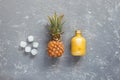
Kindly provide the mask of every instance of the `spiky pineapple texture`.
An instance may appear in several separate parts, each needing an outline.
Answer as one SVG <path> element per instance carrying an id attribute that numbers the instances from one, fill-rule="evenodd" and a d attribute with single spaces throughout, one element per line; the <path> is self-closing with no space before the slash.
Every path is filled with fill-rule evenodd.
<path id="1" fill-rule="evenodd" d="M 62 56 L 62 55 L 64 52 L 64 46 L 62 42 L 63 41 L 50 41 L 48 44 L 48 55 L 51 57 L 58 57 Z"/>
<path id="2" fill-rule="evenodd" d="M 57 16 L 56 11 L 52 17 L 48 16 L 49 22 L 50 22 L 49 26 L 50 36 L 51 34 L 51 39 L 48 44 L 48 55 L 51 57 L 58 57 L 62 56 L 62 55 L 64 52 L 64 47 L 63 43 L 61 39 L 61 35 L 63 32 L 62 31 L 62 27 L 64 23 L 62 21 L 64 15 Z"/>

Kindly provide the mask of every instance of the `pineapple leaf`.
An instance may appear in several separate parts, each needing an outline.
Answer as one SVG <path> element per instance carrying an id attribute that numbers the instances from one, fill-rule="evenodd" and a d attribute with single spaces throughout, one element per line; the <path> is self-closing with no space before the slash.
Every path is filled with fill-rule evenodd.
<path id="1" fill-rule="evenodd" d="M 53 18 L 55 22 L 56 23 L 54 23 L 56 27 L 57 25 L 57 20 L 58 22 L 57 17 L 57 15 L 55 11 Z"/>
<path id="2" fill-rule="evenodd" d="M 48 18 L 51 25 L 53 23 L 51 17 L 49 15 Z"/>
<path id="3" fill-rule="evenodd" d="M 52 17 L 48 16 L 48 17 L 50 24 L 49 28 L 50 34 L 54 34 L 55 35 L 63 33 L 62 32 L 62 27 L 64 23 L 63 24 L 62 20 L 64 16 L 64 15 L 57 16 L 56 11 Z"/>
<path id="4" fill-rule="evenodd" d="M 62 15 L 58 17 L 58 21 L 60 22 L 57 22 L 61 24 L 62 20 L 64 16 L 65 15 Z"/>

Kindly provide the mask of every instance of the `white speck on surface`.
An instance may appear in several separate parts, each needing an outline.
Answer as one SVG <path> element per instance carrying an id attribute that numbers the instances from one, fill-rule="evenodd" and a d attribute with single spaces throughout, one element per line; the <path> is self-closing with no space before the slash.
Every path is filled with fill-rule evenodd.
<path id="1" fill-rule="evenodd" d="M 20 14 L 22 12 L 17 11 L 16 14 Z"/>
<path id="2" fill-rule="evenodd" d="M 26 47 L 25 48 L 25 52 L 27 53 L 31 52 L 31 48 L 32 47 L 28 46 Z"/>
<path id="3" fill-rule="evenodd" d="M 33 48 L 38 48 L 39 44 L 38 42 L 33 42 Z"/>
<path id="4" fill-rule="evenodd" d="M 20 42 L 20 47 L 23 48 L 25 48 L 27 46 L 27 42 L 23 41 Z"/>
<path id="5" fill-rule="evenodd" d="M 0 56 L 0 65 L 4 66 L 7 65 L 8 60 L 4 57 L 1 55 Z"/>
<path id="6" fill-rule="evenodd" d="M 120 53 L 117 51 L 116 50 L 115 55 L 118 55 Z"/>
<path id="7" fill-rule="evenodd" d="M 29 16 L 26 16 L 23 18 L 28 19 L 29 19 Z"/>
<path id="8" fill-rule="evenodd" d="M 93 49 L 91 46 L 90 50 L 92 51 Z"/>
<path id="9" fill-rule="evenodd" d="M 42 22 L 41 20 L 38 20 L 37 23 L 38 24 Z"/>
<path id="10" fill-rule="evenodd" d="M 96 36 L 96 34 L 91 32 L 87 30 L 86 31 L 85 29 L 84 34 L 88 34 L 85 36 L 89 39 L 90 39 L 94 40 Z"/>
<path id="11" fill-rule="evenodd" d="M 120 62 L 120 56 L 119 51 L 115 51 L 115 56 L 114 54 L 115 58 L 117 58 Z"/>
<path id="12" fill-rule="evenodd" d="M 7 40 L 7 45 L 10 45 L 11 43 L 11 41 L 9 40 Z"/>
<path id="13" fill-rule="evenodd" d="M 72 77 L 71 75 L 70 77 L 72 78 L 69 80 L 75 80 L 73 79 L 77 80 L 94 80 L 94 79 L 96 76 L 97 75 L 93 72 L 80 72 L 79 70 L 75 69 L 71 72 Z M 80 76 L 77 75 L 78 73 L 79 75 Z M 76 79 L 76 78 L 77 78 L 78 79 Z"/>
<path id="14" fill-rule="evenodd" d="M 41 19 L 37 21 L 36 24 L 40 24 L 43 25 L 47 24 L 47 21 L 43 19 Z"/>
<path id="15" fill-rule="evenodd" d="M 115 32 L 116 37 L 120 39 L 120 36 L 117 30 L 114 30 L 114 34 Z"/>
<path id="16" fill-rule="evenodd" d="M 11 25 L 10 27 L 16 28 L 21 27 L 26 27 L 27 25 L 27 24 L 23 22 L 23 23 Z"/>
<path id="17" fill-rule="evenodd" d="M 96 58 L 99 58 L 99 56 L 96 56 Z"/>
<path id="18" fill-rule="evenodd" d="M 114 20 L 110 17 L 107 19 L 110 21 Z"/>
<path id="19" fill-rule="evenodd" d="M 32 55 L 37 55 L 38 54 L 38 50 L 36 49 L 32 49 L 31 52 Z"/>
<path id="20" fill-rule="evenodd" d="M 103 66 L 101 66 L 100 69 L 103 70 L 106 68 Z"/>
<path id="21" fill-rule="evenodd" d="M 93 60 L 89 59 L 87 60 L 90 62 Z"/>
<path id="22" fill-rule="evenodd" d="M 28 42 L 33 42 L 34 41 L 34 37 L 32 35 L 28 36 L 28 40 L 27 38 Z"/>
<path id="23" fill-rule="evenodd" d="M 93 12 L 89 11 L 87 12 L 90 14 Z"/>
<path id="24" fill-rule="evenodd" d="M 103 25 L 99 22 L 97 22 L 97 25 L 101 27 L 103 27 Z"/>
<path id="25" fill-rule="evenodd" d="M 93 63 L 97 63 L 95 64 L 99 66 L 99 67 L 103 69 L 103 66 L 105 68 L 108 64 L 109 62 L 106 57 L 101 57 L 97 56 L 94 58 L 95 59 L 90 62 Z"/>
<path id="26" fill-rule="evenodd" d="M 88 14 L 88 15 L 85 16 L 86 19 L 89 20 L 93 17 L 94 16 L 92 16 Z"/>
<path id="27" fill-rule="evenodd" d="M 108 44 L 110 44 L 110 42 L 105 42 Z"/>
<path id="28" fill-rule="evenodd" d="M 106 74 L 105 75 L 107 78 L 107 80 L 113 80 L 112 75 Z"/>
<path id="29" fill-rule="evenodd" d="M 117 47 L 120 48 L 120 45 Z"/>
<path id="30" fill-rule="evenodd" d="M 120 7 L 120 3 L 119 3 L 115 5 L 115 10 L 118 11 Z"/>

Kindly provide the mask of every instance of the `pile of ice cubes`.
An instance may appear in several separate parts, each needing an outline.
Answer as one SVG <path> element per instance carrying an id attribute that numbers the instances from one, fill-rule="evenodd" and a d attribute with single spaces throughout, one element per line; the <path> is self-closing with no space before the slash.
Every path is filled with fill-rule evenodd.
<path id="1" fill-rule="evenodd" d="M 24 49 L 25 53 L 31 53 L 32 55 L 36 55 L 38 52 L 37 47 L 38 49 L 39 43 L 35 41 L 34 40 L 34 36 L 30 35 L 29 37 L 28 35 L 27 41 L 21 41 L 20 43 L 20 47 Z"/>

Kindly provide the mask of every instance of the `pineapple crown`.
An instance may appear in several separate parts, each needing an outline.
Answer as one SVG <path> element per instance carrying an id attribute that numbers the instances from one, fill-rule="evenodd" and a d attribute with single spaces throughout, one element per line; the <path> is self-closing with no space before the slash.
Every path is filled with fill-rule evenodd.
<path id="1" fill-rule="evenodd" d="M 50 25 L 49 23 L 49 29 L 50 33 L 52 36 L 55 35 L 60 35 L 64 32 L 62 32 L 62 27 L 64 23 L 63 24 L 62 20 L 64 16 L 64 15 L 57 16 L 56 11 L 52 17 L 48 16 L 49 21 Z"/>

